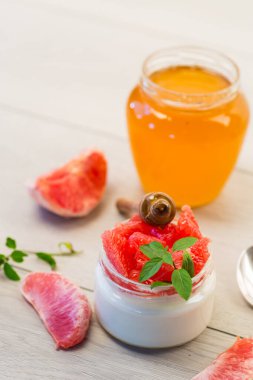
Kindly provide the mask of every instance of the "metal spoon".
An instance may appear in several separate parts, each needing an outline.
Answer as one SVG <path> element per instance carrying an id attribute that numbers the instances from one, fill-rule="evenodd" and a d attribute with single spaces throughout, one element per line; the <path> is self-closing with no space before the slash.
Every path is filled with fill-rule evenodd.
<path id="1" fill-rule="evenodd" d="M 241 292 L 243 296 L 248 303 L 253 306 L 253 246 L 252 246 L 242 252 L 238 260 L 237 267 L 237 281 Z"/>

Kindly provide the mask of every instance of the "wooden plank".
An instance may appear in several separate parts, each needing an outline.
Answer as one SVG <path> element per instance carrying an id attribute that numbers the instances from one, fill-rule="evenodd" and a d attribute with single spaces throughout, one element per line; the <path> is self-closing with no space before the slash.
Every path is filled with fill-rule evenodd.
<path id="1" fill-rule="evenodd" d="M 119 4 L 116 0 L 84 2 L 80 0 L 69 2 L 62 0 L 3 0 L 0 5 L 1 34 L 0 39 L 0 118 L 4 131 L 0 143 L 1 155 L 0 166 L 2 179 L 0 190 L 1 239 L 10 234 L 16 237 L 21 247 L 53 250 L 59 240 L 70 240 L 85 253 L 71 258 L 60 258 L 58 270 L 86 288 L 94 289 L 94 272 L 100 249 L 100 233 L 121 219 L 114 208 L 115 198 L 125 195 L 136 199 L 142 194 L 126 141 L 124 105 L 131 84 L 135 83 L 144 57 L 150 52 L 164 46 L 182 43 L 200 43 L 218 48 L 232 55 L 243 69 L 245 87 L 252 104 L 253 94 L 251 87 L 253 51 L 248 44 L 248 35 L 252 34 L 251 1 L 244 3 L 244 17 L 237 18 L 241 5 L 229 4 L 229 18 L 226 6 L 215 0 L 207 5 L 195 0 L 193 5 L 167 2 L 131 1 Z M 236 261 L 241 250 L 252 244 L 252 203 L 253 175 L 242 171 L 235 171 L 221 196 L 214 203 L 195 211 L 205 234 L 211 237 L 218 279 L 214 314 L 209 328 L 197 339 L 182 347 L 169 350 L 144 350 L 131 348 L 118 342 L 106 334 L 98 324 L 94 316 L 90 333 L 86 343 L 68 352 L 55 351 L 53 342 L 31 307 L 25 303 L 18 291 L 18 286 L 0 275 L 1 287 L 0 362 L 1 378 L 35 379 L 39 378 L 56 379 L 129 379 L 188 379 L 206 366 L 235 340 L 230 334 L 252 335 L 252 310 L 243 300 L 236 285 L 235 276 Z M 95 144 L 106 152 L 109 162 L 109 184 L 103 204 L 88 218 L 74 221 L 63 220 L 38 209 L 25 193 L 24 182 L 66 161 L 84 148 Z M 251 129 L 238 165 L 243 169 L 253 173 L 253 132 Z M 33 270 L 45 270 L 47 266 L 33 258 L 24 263 L 24 267 Z M 92 302 L 93 292 L 87 293 Z"/>
<path id="2" fill-rule="evenodd" d="M 88 379 L 105 380 L 115 378 L 119 380 L 134 379 L 150 379 L 154 380 L 171 379 L 175 380 L 184 379 L 189 379 L 205 367 L 221 352 L 232 344 L 235 338 L 226 334 L 208 329 L 195 340 L 188 344 L 174 349 L 150 350 L 133 348 L 123 344 L 110 337 L 98 324 L 94 315 L 88 338 L 85 343 L 68 351 L 59 351 L 55 350 L 53 341 L 47 332 L 33 309 L 23 300 L 16 283 L 1 278 L 1 296 L 0 353 L 1 357 L 0 361 L 1 379 L 12 379 L 29 380 L 38 378 L 51 379 L 76 380 L 82 378 Z M 92 300 L 92 293 L 88 292 L 88 297 Z"/>
<path id="3" fill-rule="evenodd" d="M 2 37 L 1 44 L 1 50 L 0 77 L 2 84 L 0 91 L 0 102 L 14 107 L 83 126 L 87 126 L 101 130 L 105 130 L 121 135 L 125 134 L 125 128 L 124 105 L 129 92 L 139 77 L 139 72 L 143 57 L 149 53 L 150 49 L 159 47 L 156 38 L 151 36 L 145 39 L 141 45 L 142 52 L 139 51 L 138 32 L 130 29 L 119 31 L 118 25 L 104 23 L 93 17 L 80 15 L 76 17 L 72 17 L 65 12 L 58 12 L 49 7 L 38 7 L 35 2 L 13 2 L 9 3 L 5 1 L 0 4 L 0 15 L 2 26 L 8 36 L 8 41 Z M 15 22 L 15 30 L 10 27 Z M 113 65 L 117 61 L 117 68 Z M 19 56 L 18 63 L 15 57 Z"/>
<path id="4" fill-rule="evenodd" d="M 81 130 L 71 130 L 55 124 L 46 123 L 35 119 L 0 111 L 0 119 L 5 128 L 5 138 L 0 141 L 1 156 L 0 169 L 4 180 L 0 189 L 0 198 L 5 201 L 0 203 L 1 226 L 1 239 L 8 235 L 16 237 L 21 247 L 50 251 L 54 250 L 58 241 L 71 240 L 78 249 L 83 249 L 84 253 L 75 257 L 58 259 L 58 270 L 86 288 L 94 289 L 94 273 L 101 247 L 100 236 L 105 229 L 110 228 L 121 219 L 114 206 L 116 198 L 123 196 L 138 199 L 142 194 L 126 142 L 121 139 L 114 139 Z M 205 234 L 211 238 L 217 276 L 217 285 L 215 311 L 210 326 L 225 331 L 240 335 L 252 335 L 252 310 L 243 300 L 237 287 L 235 275 L 237 257 L 245 247 L 252 245 L 253 222 L 252 218 L 253 208 L 252 192 L 253 186 L 253 176 L 239 171 L 235 171 L 220 197 L 211 204 L 195 210 L 196 215 Z M 73 156 L 84 148 L 95 144 L 105 152 L 109 161 L 109 183 L 104 201 L 96 211 L 85 219 L 73 220 L 64 220 L 39 209 L 27 195 L 24 183 L 28 178 L 33 178 Z M 30 270 L 48 270 L 47 265 L 33 258 L 21 265 Z"/>
<path id="5" fill-rule="evenodd" d="M 229 54 L 237 60 L 244 73 L 243 82 L 251 104 L 253 97 L 252 89 L 250 84 L 253 80 L 252 70 L 253 52 L 248 43 L 248 37 L 252 32 L 251 13 L 246 11 L 250 6 L 249 0 L 245 5 L 244 17 L 238 19 L 237 6 L 230 7 L 231 13 L 227 19 L 227 7 L 216 4 L 219 8 L 219 12 L 214 12 L 215 7 L 212 2 L 207 9 L 199 0 L 195 1 L 198 12 L 194 12 L 194 7 L 178 2 L 167 2 L 161 1 L 156 4 L 149 2 L 136 2 L 119 3 L 113 0 L 88 2 L 76 0 L 72 2 L 53 1 L 5 0 L 0 3 L 0 19 L 3 32 L 0 37 L 1 48 L 0 53 L 0 105 L 10 107 L 53 119 L 83 128 L 92 128 L 122 136 L 126 136 L 125 121 L 125 103 L 130 90 L 138 80 L 142 63 L 145 57 L 153 51 L 166 46 L 189 43 L 215 47 Z M 253 140 L 253 131 L 250 130 L 243 154 L 239 160 L 240 167 L 253 171 L 253 153 L 251 148 Z M 224 25 L 228 26 L 227 33 L 224 32 Z M 200 22 L 203 32 L 199 34 Z M 202 17 L 197 15 L 202 11 Z"/>
<path id="6" fill-rule="evenodd" d="M 252 4 L 250 0 L 244 0 L 244 9 L 241 9 L 240 4 L 236 3 L 231 4 L 226 0 L 221 4 L 219 0 L 215 0 L 211 3 L 205 4 L 199 0 L 193 0 L 190 5 L 188 2 L 179 3 L 171 1 L 159 0 L 154 4 L 154 1 L 132 0 L 125 2 L 118 2 L 115 0 L 95 0 L 91 3 L 80 0 L 74 0 L 70 2 L 67 0 L 38 0 L 35 2 L 31 0 L 22 0 L 22 4 L 28 8 L 39 9 L 69 17 L 76 18 L 93 18 L 98 20 L 104 24 L 109 24 L 111 28 L 117 26 L 123 29 L 133 29 L 139 33 L 143 32 L 149 37 L 154 35 L 158 38 L 165 38 L 170 39 L 183 38 L 187 41 L 194 41 L 199 44 L 205 45 L 209 43 L 222 50 L 225 48 L 238 53 L 238 55 L 252 57 L 253 52 L 247 42 L 248 35 L 253 29 L 250 14 L 252 10 Z M 244 16 L 238 19 L 238 12 Z M 199 33 L 200 28 L 204 33 Z"/>
<path id="7" fill-rule="evenodd" d="M 95 267 L 100 250 L 100 236 L 103 230 L 112 226 L 120 218 L 114 206 L 117 196 L 129 196 L 137 199 L 142 194 L 132 162 L 128 146 L 122 139 L 112 139 L 90 132 L 85 134 L 83 130 L 71 129 L 36 119 L 0 111 L 1 124 L 5 126 L 5 138 L 0 140 L 1 158 L 0 167 L 4 180 L 0 189 L 1 198 L 5 201 L 0 203 L 0 211 L 2 228 L 1 235 L 4 240 L 4 234 L 14 236 L 22 247 L 38 250 L 45 249 L 49 251 L 55 250 L 59 241 L 71 240 L 77 248 L 83 249 L 84 254 L 70 258 L 63 258 L 59 260 L 59 270 L 70 267 L 68 274 L 74 277 L 77 282 L 87 287 L 93 286 L 93 268 Z M 38 208 L 29 196 L 25 184 L 27 180 L 34 179 L 39 175 L 60 165 L 90 146 L 96 146 L 104 151 L 109 161 L 108 185 L 104 202 L 88 217 L 83 219 L 69 220 L 60 218 Z M 30 269 L 47 269 L 47 265 L 31 259 Z"/>

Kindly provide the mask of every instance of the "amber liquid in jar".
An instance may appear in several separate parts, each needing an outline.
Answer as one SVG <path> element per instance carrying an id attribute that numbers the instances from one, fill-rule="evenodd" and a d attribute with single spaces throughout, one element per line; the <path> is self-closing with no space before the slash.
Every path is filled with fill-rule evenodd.
<path id="1" fill-rule="evenodd" d="M 170 194 L 175 200 L 178 207 L 186 203 L 195 206 L 203 205 L 213 200 L 219 193 L 232 170 L 236 162 L 243 140 L 248 123 L 249 113 L 245 98 L 225 75 L 215 71 L 215 66 L 211 69 L 196 65 L 179 65 L 166 67 L 149 72 L 141 83 L 135 87 L 130 95 L 127 106 L 127 116 L 129 136 L 133 154 L 138 173 L 145 192 L 158 191 L 163 191 Z"/>

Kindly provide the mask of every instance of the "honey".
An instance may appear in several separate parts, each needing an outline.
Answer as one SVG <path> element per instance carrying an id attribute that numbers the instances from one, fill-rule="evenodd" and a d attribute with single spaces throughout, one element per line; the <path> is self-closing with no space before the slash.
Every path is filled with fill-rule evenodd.
<path id="1" fill-rule="evenodd" d="M 182 57 L 182 51 L 180 55 L 180 64 L 176 64 L 178 51 L 166 51 L 151 57 L 144 66 L 144 73 L 140 82 L 131 93 L 127 105 L 127 117 L 129 136 L 136 167 L 145 192 L 162 191 L 167 193 L 174 198 L 178 207 L 184 204 L 199 206 L 212 201 L 219 193 L 224 185 L 236 162 L 248 124 L 249 114 L 247 103 L 243 94 L 239 91 L 238 70 L 232 61 L 223 56 L 218 56 L 208 52 L 211 64 L 207 65 L 205 59 L 207 52 L 189 48 Z"/>

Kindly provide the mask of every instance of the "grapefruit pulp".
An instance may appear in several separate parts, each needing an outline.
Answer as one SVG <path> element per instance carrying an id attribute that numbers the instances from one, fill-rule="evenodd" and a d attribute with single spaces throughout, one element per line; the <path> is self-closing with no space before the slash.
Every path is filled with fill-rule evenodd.
<path id="1" fill-rule="evenodd" d="M 194 275 L 197 275 L 203 268 L 210 255 L 208 249 L 209 239 L 202 236 L 197 222 L 190 207 L 184 205 L 180 214 L 178 220 L 167 224 L 163 227 L 157 226 L 152 226 L 142 220 L 139 215 L 135 215 L 127 221 L 117 225 L 114 229 L 104 232 L 102 236 L 103 246 L 108 258 L 118 272 L 125 277 L 138 282 L 142 268 L 149 259 L 140 251 L 140 246 L 151 243 L 153 241 L 159 242 L 171 252 L 173 257 L 174 262 L 177 269 L 182 268 L 183 252 L 172 252 L 172 247 L 175 241 L 184 237 L 191 236 L 198 238 L 197 242 L 188 250 L 192 258 L 194 265 Z M 174 269 L 170 264 L 163 263 L 159 271 L 152 277 L 143 283 L 151 284 L 155 281 L 162 281 L 171 282 L 171 277 Z"/>
<path id="2" fill-rule="evenodd" d="M 218 356 L 207 368 L 193 378 L 192 380 L 249 380 L 253 378 L 253 338 L 243 338 L 245 339 L 238 338 L 232 347 Z"/>
<path id="3" fill-rule="evenodd" d="M 56 214 L 65 217 L 81 217 L 88 214 L 98 205 L 102 198 L 105 190 L 106 184 L 107 164 L 104 154 L 96 150 L 92 150 L 75 158 L 60 168 L 48 174 L 40 176 L 30 188 L 30 192 L 32 196 L 39 205 Z"/>
<path id="4" fill-rule="evenodd" d="M 22 285 L 21 292 L 25 298 L 35 309 L 44 323 L 47 329 L 55 341 L 58 348 L 66 349 L 76 345 L 83 341 L 87 333 L 91 316 L 91 309 L 88 300 L 79 287 L 75 285 L 58 273 L 54 272 L 46 273 L 40 272 L 36 272 L 27 275 L 24 280 Z"/>

